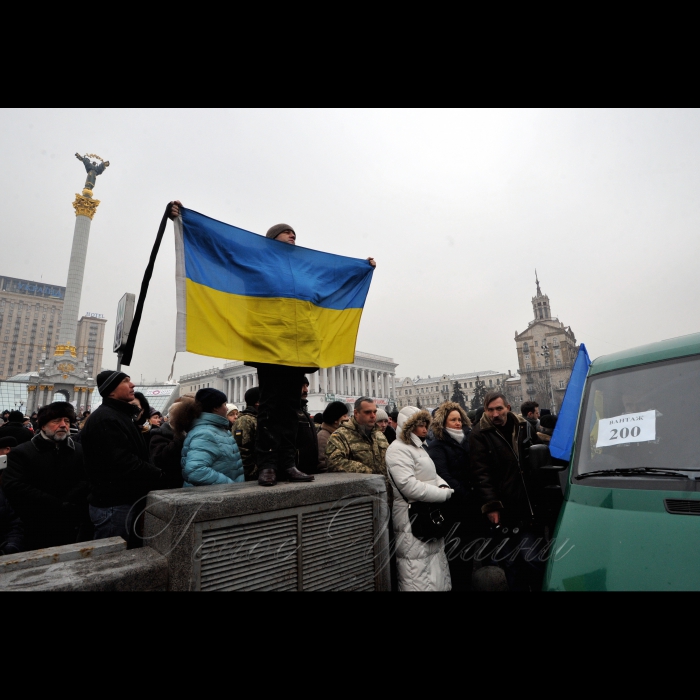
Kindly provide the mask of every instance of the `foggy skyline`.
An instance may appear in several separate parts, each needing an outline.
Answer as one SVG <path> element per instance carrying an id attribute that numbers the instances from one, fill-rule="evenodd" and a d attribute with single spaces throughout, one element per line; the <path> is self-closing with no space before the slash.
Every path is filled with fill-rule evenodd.
<path id="1" fill-rule="evenodd" d="M 208 216 L 262 234 L 276 222 L 294 225 L 298 245 L 359 258 L 375 257 L 377 265 L 360 326 L 357 350 L 391 357 L 398 363 L 397 376 L 424 376 L 488 370 L 517 371 L 514 333 L 523 331 L 532 317 L 531 297 L 535 296 L 535 267 L 553 313 L 586 344 L 591 357 L 699 330 L 692 303 L 697 255 L 700 112 L 696 110 L 2 110 L 2 208 L 5 223 L 0 274 L 65 286 L 75 218 L 72 202 L 83 186 L 86 172 L 73 153 L 97 153 L 111 164 L 97 180 L 93 196 L 102 202 L 92 222 L 80 310 L 106 316 L 104 368 L 117 366 L 111 349 L 117 303 L 125 291 L 137 295 L 164 208 L 172 198 Z M 169 373 L 175 346 L 175 270 L 173 226 L 169 224 L 158 256 L 129 373 L 136 379 L 164 381 Z M 180 353 L 173 377 L 222 365 L 224 360 Z"/>

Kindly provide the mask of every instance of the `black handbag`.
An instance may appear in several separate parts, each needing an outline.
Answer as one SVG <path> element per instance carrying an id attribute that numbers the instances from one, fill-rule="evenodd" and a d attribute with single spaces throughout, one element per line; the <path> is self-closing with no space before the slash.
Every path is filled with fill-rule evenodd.
<path id="1" fill-rule="evenodd" d="M 443 538 L 445 537 L 448 531 L 448 521 L 441 509 L 446 510 L 444 503 L 438 503 L 419 501 L 411 503 L 404 497 L 393 478 L 389 469 L 387 467 L 387 471 L 396 489 L 403 499 L 408 505 L 408 512 L 411 529 L 413 535 L 422 541 L 426 541 Z"/>

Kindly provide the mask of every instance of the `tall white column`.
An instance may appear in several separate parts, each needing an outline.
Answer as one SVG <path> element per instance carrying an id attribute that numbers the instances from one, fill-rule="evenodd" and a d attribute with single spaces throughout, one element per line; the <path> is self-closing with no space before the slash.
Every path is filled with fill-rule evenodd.
<path id="1" fill-rule="evenodd" d="M 395 378 L 395 374 L 391 373 L 391 395 L 392 399 L 396 400 L 396 395 Z"/>
<path id="2" fill-rule="evenodd" d="M 62 324 L 58 336 L 58 344 L 75 346 L 80 302 L 91 222 L 99 201 L 76 194 L 76 200 L 72 203 L 76 210 L 76 218 L 62 316 Z M 53 348 L 47 349 L 50 353 Z"/>
<path id="3" fill-rule="evenodd" d="M 332 394 L 336 394 L 336 368 L 334 368 L 336 367 L 330 368 L 330 382 L 331 392 Z"/>

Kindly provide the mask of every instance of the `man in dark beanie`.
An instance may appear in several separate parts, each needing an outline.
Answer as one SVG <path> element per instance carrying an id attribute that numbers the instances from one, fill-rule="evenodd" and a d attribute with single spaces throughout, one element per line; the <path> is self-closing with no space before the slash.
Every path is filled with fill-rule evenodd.
<path id="1" fill-rule="evenodd" d="M 348 420 L 348 410 L 345 403 L 338 401 L 334 401 L 327 405 L 322 415 L 322 421 L 321 428 L 318 433 L 318 456 L 319 472 L 326 472 L 327 468 L 325 452 L 328 441 L 330 437 L 340 426 L 344 421 Z"/>
<path id="2" fill-rule="evenodd" d="M 257 420 L 260 397 L 260 387 L 252 387 L 246 391 L 244 397 L 246 406 L 232 426 L 232 432 L 238 446 L 243 463 L 245 477 L 245 481 L 252 481 L 257 479 L 256 451 Z"/>
<path id="3" fill-rule="evenodd" d="M 30 441 L 34 436 L 31 430 L 23 426 L 25 419 L 23 413 L 17 410 L 9 412 L 8 422 L 0 427 L 0 437 L 10 436 L 15 438 L 18 444 Z"/>
<path id="4" fill-rule="evenodd" d="M 64 401 L 52 403 L 39 409 L 37 420 L 39 431 L 31 440 L 12 449 L 8 458 L 8 466 L 3 476 L 3 490 L 10 504 L 23 523 L 25 531 L 24 549 L 29 550 L 64 545 L 92 539 L 92 531 L 88 514 L 88 497 L 89 487 L 84 473 L 83 454 L 81 445 L 75 443 L 70 436 L 70 424 L 75 421 L 75 413 L 71 404 Z"/>
<path id="5" fill-rule="evenodd" d="M 167 487 L 162 471 L 150 462 L 147 446 L 140 430 L 133 420 L 141 409 L 130 403 L 134 398 L 134 385 L 124 372 L 106 370 L 99 373 L 96 378 L 98 391 L 103 398 L 103 402 L 91 415 L 81 433 L 81 442 L 84 449 L 86 474 L 91 487 L 90 506 L 90 516 L 95 526 L 95 540 L 121 535 L 133 547 L 140 546 L 142 541 L 136 530 L 136 519 L 145 507 L 145 497 L 149 491 Z"/>
<path id="6" fill-rule="evenodd" d="M 271 486 L 277 484 L 277 474 L 285 474 L 288 481 L 299 482 L 313 481 L 314 477 L 299 470 L 296 465 L 298 420 L 298 412 L 301 408 L 301 398 L 299 389 L 305 374 L 317 372 L 318 368 L 291 366 L 287 365 L 253 362 L 244 362 L 245 365 L 256 368 L 261 392 L 257 420 L 256 451 L 256 459 L 258 471 L 258 483 L 263 486 Z M 273 226 L 266 232 L 266 238 L 282 243 L 295 245 L 296 233 L 289 224 L 281 223 Z M 173 220 L 180 215 L 181 201 L 172 201 L 169 217 Z M 374 258 L 368 258 L 370 264 L 376 268 Z"/>

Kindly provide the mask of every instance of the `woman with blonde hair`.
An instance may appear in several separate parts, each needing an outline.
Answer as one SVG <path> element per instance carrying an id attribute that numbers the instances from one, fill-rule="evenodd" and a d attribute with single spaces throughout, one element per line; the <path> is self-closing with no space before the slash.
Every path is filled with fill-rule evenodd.
<path id="1" fill-rule="evenodd" d="M 459 403 L 448 401 L 438 407 L 434 414 L 430 429 L 434 437 L 427 449 L 435 465 L 437 474 L 445 480 L 455 492 L 450 502 L 448 528 L 454 532 L 455 542 L 459 542 L 459 550 L 453 552 L 448 545 L 448 552 L 453 590 L 471 590 L 472 559 L 465 561 L 459 556 L 480 533 L 482 516 L 473 491 L 470 473 L 469 435 L 471 431 L 471 423 L 466 412 Z"/>
<path id="2" fill-rule="evenodd" d="M 409 504 L 418 501 L 444 504 L 454 493 L 448 483 L 437 474 L 434 464 L 424 445 L 431 419 L 429 412 L 410 406 L 402 409 L 398 416 L 397 438 L 389 447 L 386 453 L 386 465 L 394 495 L 392 513 L 396 546 L 398 585 L 399 591 L 450 591 L 451 581 L 447 558 L 445 554 L 443 538 L 424 541 L 413 535 L 409 512 Z"/>

